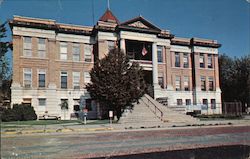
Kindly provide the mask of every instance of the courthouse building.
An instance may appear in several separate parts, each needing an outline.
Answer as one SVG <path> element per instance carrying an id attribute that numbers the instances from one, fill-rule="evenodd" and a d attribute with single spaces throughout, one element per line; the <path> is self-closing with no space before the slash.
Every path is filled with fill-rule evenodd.
<path id="1" fill-rule="evenodd" d="M 198 105 L 203 104 L 208 106 L 207 113 L 221 113 L 221 92 L 219 82 L 218 59 L 218 49 L 220 46 L 217 41 L 197 38 L 187 38 L 175 37 L 170 31 L 161 29 L 140 16 L 124 22 L 120 22 L 108 8 L 95 26 L 83 26 L 59 23 L 54 20 L 15 16 L 9 23 L 11 27 L 13 35 L 13 82 L 11 88 L 12 93 L 11 100 L 12 104 L 20 103 L 32 105 L 39 117 L 45 114 L 63 116 L 59 104 L 66 101 L 69 105 L 69 109 L 67 112 L 67 120 L 74 112 L 79 111 L 80 100 L 84 99 L 83 103 L 88 107 L 90 117 L 96 118 L 99 111 L 99 107 L 90 97 L 84 86 L 90 81 L 89 71 L 93 68 L 95 59 L 100 59 L 107 55 L 109 51 L 115 47 L 121 48 L 129 57 L 131 61 L 137 62 L 142 66 L 147 84 L 152 86 L 152 94 L 155 99 L 166 99 L 168 106 L 181 105 Z"/>

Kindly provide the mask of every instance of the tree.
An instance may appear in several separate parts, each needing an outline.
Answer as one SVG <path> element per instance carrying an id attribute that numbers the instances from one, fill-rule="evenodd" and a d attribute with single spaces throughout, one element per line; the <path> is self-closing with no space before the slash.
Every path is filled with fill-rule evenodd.
<path id="1" fill-rule="evenodd" d="M 231 102 L 232 101 L 240 101 L 243 105 L 247 104 L 249 107 L 250 103 L 250 55 L 239 58 L 231 58 L 224 54 L 219 56 L 220 76 L 220 80 L 222 93 L 222 97 L 223 101 Z"/>
<path id="2" fill-rule="evenodd" d="M 61 108 L 62 111 L 63 109 L 64 115 L 64 121 L 66 118 L 66 112 L 68 109 L 68 101 L 66 100 L 62 100 L 62 103 L 60 104 Z"/>
<path id="3" fill-rule="evenodd" d="M 107 56 L 100 60 L 97 60 L 94 66 L 90 72 L 91 79 L 91 83 L 87 84 L 86 88 L 90 94 L 93 99 L 100 103 L 100 104 L 104 109 L 113 111 L 119 120 L 123 111 L 128 108 L 132 108 L 132 102 L 138 102 L 139 98 L 143 96 L 146 89 L 146 85 L 143 77 L 143 73 L 141 67 L 136 63 L 130 63 L 125 53 L 118 49 L 112 49 Z"/>

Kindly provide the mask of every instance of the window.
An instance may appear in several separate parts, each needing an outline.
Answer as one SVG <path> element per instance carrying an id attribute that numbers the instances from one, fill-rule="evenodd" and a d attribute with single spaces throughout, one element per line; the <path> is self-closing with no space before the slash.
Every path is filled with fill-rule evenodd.
<path id="1" fill-rule="evenodd" d="M 180 54 L 179 53 L 175 53 L 175 67 L 180 67 Z"/>
<path id="2" fill-rule="evenodd" d="M 186 105 L 191 105 L 191 99 L 186 99 Z"/>
<path id="3" fill-rule="evenodd" d="M 209 77 L 209 91 L 213 91 L 214 90 L 214 86 L 213 77 Z"/>
<path id="4" fill-rule="evenodd" d="M 184 89 L 185 91 L 189 91 L 189 77 L 188 76 L 184 76 Z"/>
<path id="5" fill-rule="evenodd" d="M 182 104 L 182 99 L 177 99 L 177 105 L 182 105 L 183 103 Z"/>
<path id="6" fill-rule="evenodd" d="M 162 51 L 163 47 L 161 46 L 157 46 L 157 52 L 158 62 L 163 62 L 163 52 Z"/>
<path id="7" fill-rule="evenodd" d="M 76 89 L 80 89 L 80 72 L 73 72 L 73 88 Z"/>
<path id="8" fill-rule="evenodd" d="M 61 74 L 61 88 L 63 89 L 67 89 L 67 72 L 62 71 Z"/>
<path id="9" fill-rule="evenodd" d="M 203 105 L 207 105 L 206 106 L 208 105 L 208 100 L 207 99 L 203 99 L 202 101 Z"/>
<path id="10" fill-rule="evenodd" d="M 89 72 L 84 72 L 84 83 L 90 83 L 91 79 Z"/>
<path id="11" fill-rule="evenodd" d="M 66 103 L 67 103 L 68 106 L 68 99 L 61 99 L 61 104 Z M 64 107 L 63 107 L 63 109 L 68 109 Z M 64 104 L 64 106 L 65 106 L 65 105 Z"/>
<path id="12" fill-rule="evenodd" d="M 63 60 L 67 60 L 67 44 L 68 43 L 62 42 L 60 44 L 60 59 Z"/>
<path id="13" fill-rule="evenodd" d="M 216 109 L 216 100 L 215 99 L 211 99 L 211 109 Z"/>
<path id="14" fill-rule="evenodd" d="M 38 105 L 41 106 L 46 106 L 46 98 L 39 98 L 38 101 Z"/>
<path id="15" fill-rule="evenodd" d="M 80 61 L 80 45 L 78 44 L 73 44 L 72 50 L 73 56 L 73 61 Z"/>
<path id="16" fill-rule="evenodd" d="M 32 57 L 32 38 L 30 37 L 24 37 L 23 42 L 23 56 L 28 57 Z"/>
<path id="17" fill-rule="evenodd" d="M 208 55 L 208 68 L 213 68 L 212 63 L 212 55 Z"/>
<path id="18" fill-rule="evenodd" d="M 29 68 L 25 68 L 23 69 L 24 77 L 24 87 L 27 88 L 31 88 L 32 84 L 32 70 Z"/>
<path id="19" fill-rule="evenodd" d="M 164 81 L 163 77 L 158 77 L 158 84 L 162 87 L 160 88 L 164 88 Z"/>
<path id="20" fill-rule="evenodd" d="M 108 52 L 109 52 L 115 48 L 115 42 L 113 41 L 108 41 Z"/>
<path id="21" fill-rule="evenodd" d="M 46 58 L 46 52 L 45 49 L 46 51 L 45 39 L 43 38 L 39 38 L 38 41 L 38 57 L 41 58 Z"/>
<path id="22" fill-rule="evenodd" d="M 200 64 L 200 68 L 204 68 L 205 67 L 204 60 L 204 54 L 200 54 L 199 60 Z"/>
<path id="23" fill-rule="evenodd" d="M 80 111 L 80 99 L 73 99 L 74 103 L 74 111 Z"/>
<path id="24" fill-rule="evenodd" d="M 42 88 L 45 87 L 46 73 L 47 72 L 43 69 L 39 69 L 38 72 L 38 87 Z"/>
<path id="25" fill-rule="evenodd" d="M 176 76 L 175 83 L 176 91 L 182 90 L 181 89 L 181 83 L 180 76 Z"/>
<path id="26" fill-rule="evenodd" d="M 184 68 L 188 68 L 189 66 L 189 61 L 188 54 L 185 53 L 183 56 L 183 66 Z"/>
<path id="27" fill-rule="evenodd" d="M 84 61 L 87 62 L 91 62 L 92 60 L 92 45 L 85 44 L 84 47 Z"/>
<path id="28" fill-rule="evenodd" d="M 206 77 L 202 76 L 201 77 L 201 89 L 202 91 L 206 91 Z"/>

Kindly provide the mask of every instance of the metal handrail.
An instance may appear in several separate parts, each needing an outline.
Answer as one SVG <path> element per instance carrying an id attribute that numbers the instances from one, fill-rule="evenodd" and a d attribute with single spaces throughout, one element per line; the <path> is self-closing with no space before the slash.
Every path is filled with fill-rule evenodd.
<path id="1" fill-rule="evenodd" d="M 151 108 L 152 112 L 156 115 L 157 118 L 158 117 L 162 122 L 163 120 L 163 112 L 151 101 L 150 100 L 149 98 L 145 96 L 147 98 L 148 102 L 148 103 L 147 103 L 143 102 L 150 108 L 149 103 L 148 105 L 149 101 L 152 105 L 153 103 L 154 109 L 153 111 Z M 161 114 L 160 118 L 159 116 L 157 116 L 157 112 L 156 113 L 157 109 L 160 113 Z"/>

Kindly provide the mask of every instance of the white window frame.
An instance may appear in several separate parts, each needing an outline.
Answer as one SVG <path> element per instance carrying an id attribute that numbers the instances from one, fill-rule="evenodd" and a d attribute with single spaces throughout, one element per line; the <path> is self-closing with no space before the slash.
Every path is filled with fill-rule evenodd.
<path id="1" fill-rule="evenodd" d="M 25 36 L 24 38 L 23 36 L 23 56 L 26 57 L 32 57 L 32 37 Z M 26 39 L 30 39 L 30 42 L 26 42 Z"/>
<path id="2" fill-rule="evenodd" d="M 209 54 L 207 57 L 208 57 L 207 66 L 209 68 L 213 68 L 213 56 Z"/>
<path id="3" fill-rule="evenodd" d="M 93 45 L 89 44 L 84 44 L 84 61 L 87 62 L 92 62 L 92 57 Z"/>
<path id="4" fill-rule="evenodd" d="M 84 83 L 90 83 L 91 81 L 91 77 L 89 72 L 84 72 Z"/>
<path id="5" fill-rule="evenodd" d="M 199 59 L 200 68 L 205 68 L 205 55 L 204 54 L 200 54 Z M 203 66 L 200 65 L 203 64 Z"/>
<path id="6" fill-rule="evenodd" d="M 46 86 L 46 70 L 44 69 L 38 69 L 37 74 L 38 74 L 37 78 L 38 76 L 37 81 L 38 79 L 38 87 L 41 88 L 45 88 Z M 44 87 L 41 87 L 39 82 L 39 78 L 40 74 L 44 74 L 45 76 L 44 83 L 45 83 Z"/>
<path id="7" fill-rule="evenodd" d="M 183 56 L 183 68 L 189 68 L 189 55 L 186 53 L 184 53 Z M 185 64 L 186 64 L 186 65 L 185 66 Z"/>
<path id="8" fill-rule="evenodd" d="M 80 89 L 80 72 L 73 72 L 72 74 L 73 78 L 72 82 L 74 82 L 72 84 L 74 89 Z"/>
<path id="9" fill-rule="evenodd" d="M 73 61 L 80 61 L 80 44 L 78 43 L 74 43 L 72 47 L 72 55 L 73 57 L 72 56 Z"/>
<path id="10" fill-rule="evenodd" d="M 38 98 L 38 106 L 45 107 L 46 107 L 47 103 L 47 102 L 46 98 Z M 44 100 L 44 105 L 41 105 L 40 101 L 43 100 Z"/>
<path id="11" fill-rule="evenodd" d="M 210 91 L 214 91 L 214 78 L 212 77 L 208 77 L 209 84 L 208 89 Z M 210 89 L 210 82 L 212 82 L 212 89 Z"/>
<path id="12" fill-rule="evenodd" d="M 163 63 L 163 46 L 157 45 L 157 58 L 159 63 Z"/>
<path id="13" fill-rule="evenodd" d="M 26 88 L 32 88 L 32 69 L 30 68 L 23 68 L 23 86 Z M 25 74 L 30 74 L 30 82 L 27 82 L 31 84 L 26 84 L 28 83 L 24 82 L 29 80 L 25 79 Z M 31 86 L 28 86 L 29 85 Z"/>
<path id="14" fill-rule="evenodd" d="M 179 52 L 175 52 L 175 65 L 173 66 L 177 67 L 180 67 L 180 53 Z M 179 63 L 177 63 L 177 56 L 178 58 Z"/>
<path id="15" fill-rule="evenodd" d="M 67 89 L 68 87 L 68 72 L 66 71 L 61 71 L 60 76 L 60 88 L 63 89 Z M 67 80 L 66 87 L 67 88 L 62 88 L 62 77 L 67 77 L 67 79 L 66 82 Z"/>
<path id="16" fill-rule="evenodd" d="M 191 90 L 190 89 L 189 84 L 189 76 L 184 76 L 183 84 L 184 86 L 184 90 L 187 91 Z M 187 87 L 187 90 L 186 89 Z"/>
<path id="17" fill-rule="evenodd" d="M 67 60 L 68 58 L 68 54 L 67 56 L 68 52 L 68 47 L 67 49 L 68 45 L 66 42 L 60 42 L 60 60 Z"/>
<path id="18" fill-rule="evenodd" d="M 175 76 L 175 87 L 176 91 L 180 91 L 181 89 L 181 77 L 179 76 Z"/>
<path id="19" fill-rule="evenodd" d="M 46 58 L 46 39 L 44 38 L 38 38 L 38 57 L 41 58 Z M 40 42 L 42 41 L 41 40 L 45 42 L 41 43 Z"/>
<path id="20" fill-rule="evenodd" d="M 207 90 L 206 85 L 206 77 L 205 76 L 201 76 L 200 79 L 201 84 L 200 82 L 201 90 L 201 91 L 206 91 Z M 203 90 L 202 89 L 202 84 L 204 81 L 204 85 L 205 89 Z"/>

